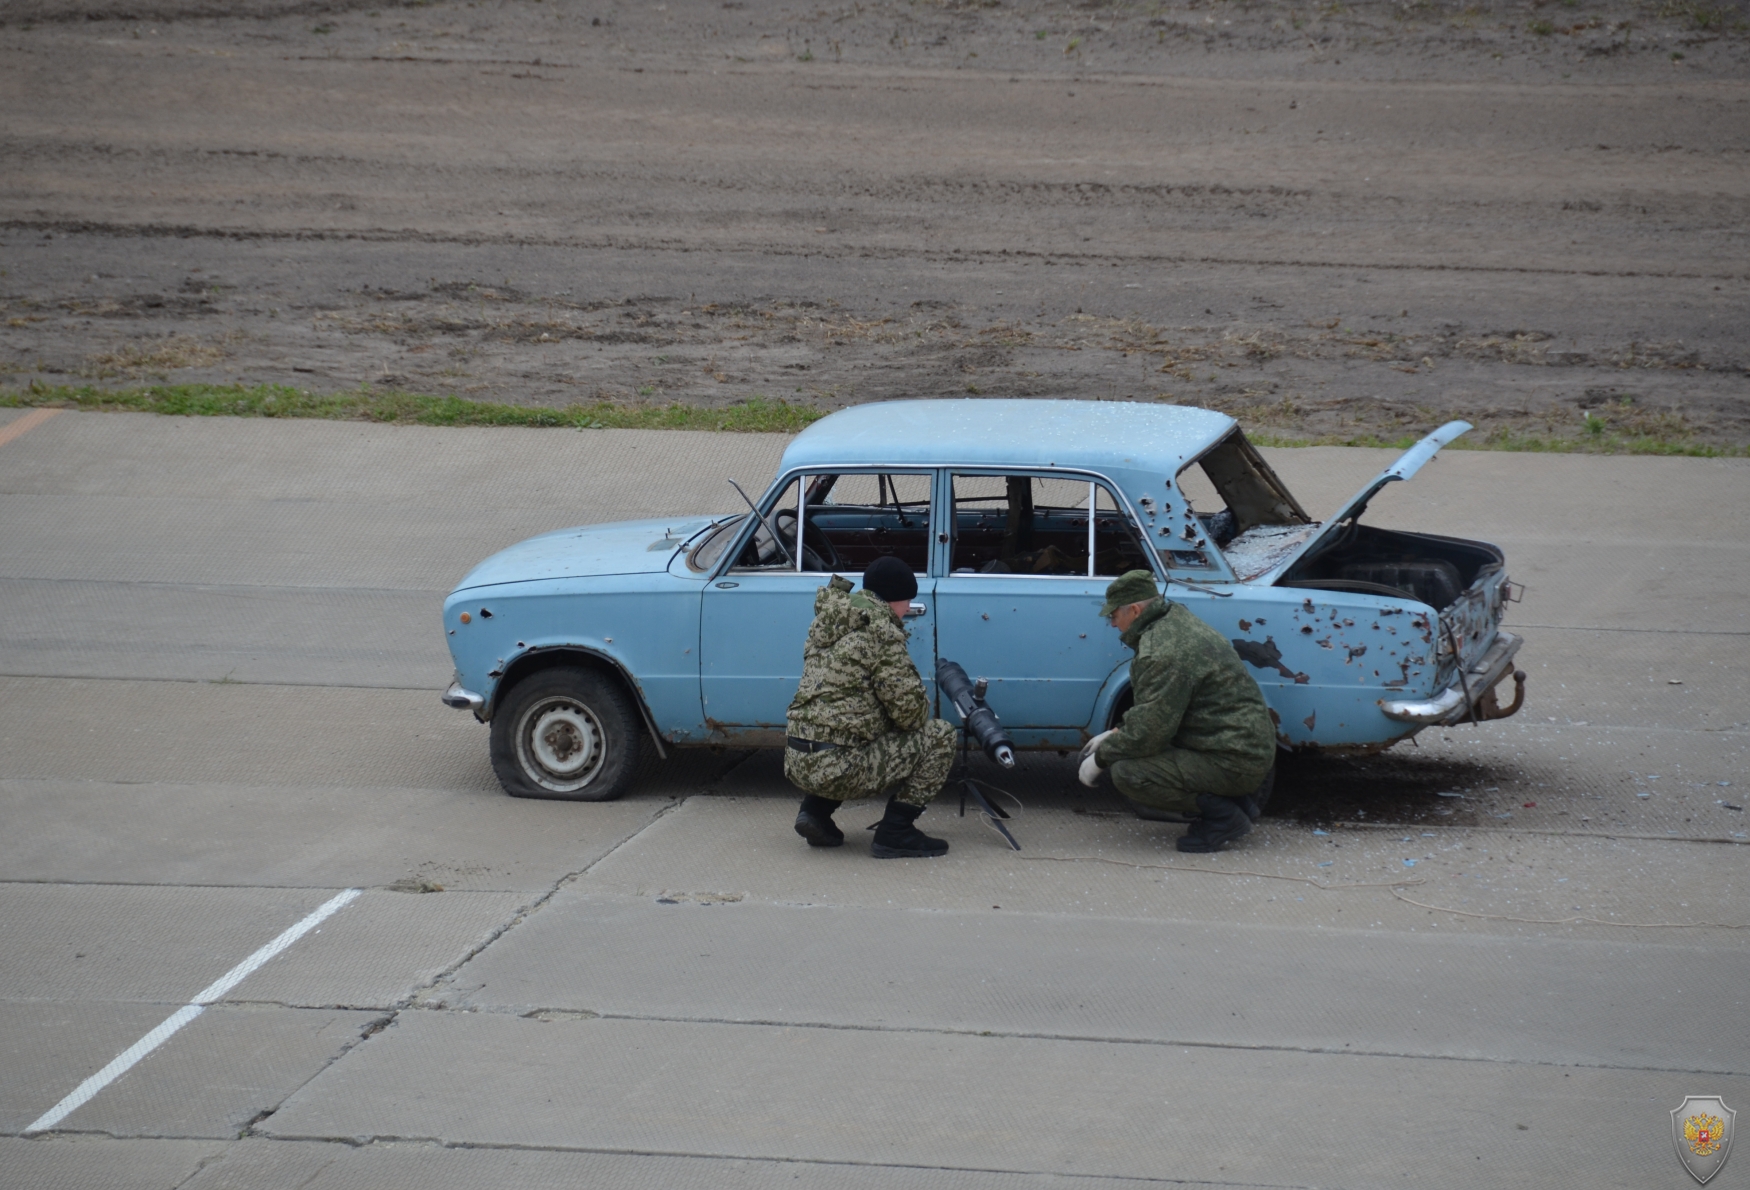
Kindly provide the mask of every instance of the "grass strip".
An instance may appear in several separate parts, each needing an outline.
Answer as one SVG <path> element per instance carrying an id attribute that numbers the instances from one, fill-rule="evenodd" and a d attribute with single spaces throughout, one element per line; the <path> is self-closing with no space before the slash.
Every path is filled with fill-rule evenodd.
<path id="1" fill-rule="evenodd" d="M 559 408 L 514 405 L 400 391 L 352 390 L 323 394 L 282 385 L 158 385 L 116 390 L 34 384 L 22 391 L 0 390 L 0 407 L 56 406 L 86 410 L 151 412 L 165 415 L 300 418 L 437 426 L 489 426 L 665 429 L 795 433 L 822 416 L 822 412 L 757 395 L 732 405 L 710 408 L 675 403 L 666 405 L 620 404 L 602 401 Z"/>
<path id="2" fill-rule="evenodd" d="M 325 395 L 281 385 L 157 385 L 114 390 L 82 386 L 54 386 L 33 382 L 23 391 L 0 388 L 0 407 L 63 407 L 97 411 L 153 412 L 167 415 L 306 418 L 436 426 L 489 426 L 663 429 L 795 433 L 825 415 L 820 411 L 756 395 L 732 405 L 710 408 L 684 404 L 619 404 L 603 401 L 559 408 L 514 405 L 393 390 L 353 389 Z M 1658 437 L 1591 432 L 1582 438 L 1540 437 L 1503 427 L 1485 428 L 1454 441 L 1446 448 L 1519 452 L 1724 457 L 1750 457 L 1750 446 L 1719 446 Z M 1370 433 L 1300 437 L 1247 427 L 1249 440 L 1266 447 L 1345 446 L 1404 450 L 1420 439 L 1415 433 L 1390 438 Z"/>
<path id="3" fill-rule="evenodd" d="M 1502 426 L 1489 431 L 1486 426 L 1481 433 L 1474 431 L 1449 443 L 1444 449 L 1510 452 L 1727 458 L 1750 457 L 1750 446 L 1721 446 L 1651 437 L 1603 434 L 1579 438 L 1544 437 L 1520 433 Z M 1314 437 L 1292 437 L 1246 427 L 1247 438 L 1257 446 L 1273 447 L 1342 446 L 1405 450 L 1419 442 L 1420 435 L 1410 434 L 1388 438 L 1373 434 L 1329 435 Z"/>

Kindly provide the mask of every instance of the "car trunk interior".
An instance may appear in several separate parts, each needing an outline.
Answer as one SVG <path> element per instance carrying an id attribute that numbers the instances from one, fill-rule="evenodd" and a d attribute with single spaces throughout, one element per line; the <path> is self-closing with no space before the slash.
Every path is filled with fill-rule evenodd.
<path id="1" fill-rule="evenodd" d="M 1499 550 L 1485 543 L 1376 528 L 1352 522 L 1291 566 L 1278 584 L 1282 586 L 1356 592 L 1412 598 L 1441 611 L 1448 609 L 1478 582 L 1501 568 L 1505 559 Z"/>

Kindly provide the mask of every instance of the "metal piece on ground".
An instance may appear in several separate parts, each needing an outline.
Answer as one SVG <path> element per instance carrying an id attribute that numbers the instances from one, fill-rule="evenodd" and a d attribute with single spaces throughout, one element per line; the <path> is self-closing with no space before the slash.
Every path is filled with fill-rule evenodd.
<path id="1" fill-rule="evenodd" d="M 989 825 L 1004 837 L 1014 851 L 1019 851 L 1023 849 L 1003 820 L 1010 818 L 1009 814 L 985 797 L 975 780 L 966 776 L 962 781 L 962 796 L 960 806 L 960 816 L 965 817 L 967 798 L 971 798 L 980 812 L 984 814 Z"/>

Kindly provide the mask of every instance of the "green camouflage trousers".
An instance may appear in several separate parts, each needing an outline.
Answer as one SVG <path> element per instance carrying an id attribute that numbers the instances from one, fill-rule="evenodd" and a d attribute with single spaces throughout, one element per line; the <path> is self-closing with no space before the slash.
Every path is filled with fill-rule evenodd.
<path id="1" fill-rule="evenodd" d="M 861 746 L 836 748 L 825 752 L 805 753 L 785 748 L 784 775 L 802 791 L 833 800 L 846 801 L 876 796 L 897 783 L 904 783 L 895 795 L 899 801 L 920 806 L 926 805 L 940 792 L 952 766 L 957 739 L 956 729 L 944 720 L 930 720 L 917 732 L 891 732 Z"/>
<path id="2" fill-rule="evenodd" d="M 1262 769 L 1237 768 L 1224 756 L 1168 747 L 1164 752 L 1148 757 L 1118 761 L 1110 767 L 1113 783 L 1122 794 L 1136 802 L 1165 811 L 1195 817 L 1199 813 L 1195 798 L 1200 794 L 1239 798 L 1255 792 L 1269 769 L 1269 762 Z"/>

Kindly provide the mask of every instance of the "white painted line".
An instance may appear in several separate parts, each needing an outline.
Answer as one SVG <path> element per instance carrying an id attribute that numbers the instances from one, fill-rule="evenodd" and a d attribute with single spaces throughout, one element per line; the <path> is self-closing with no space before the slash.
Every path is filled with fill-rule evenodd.
<path id="1" fill-rule="evenodd" d="M 50 1130 L 203 1012 L 205 1007 L 223 996 L 249 975 L 334 913 L 360 895 L 360 889 L 348 889 L 332 898 L 247 958 L 197 995 L 192 1002 L 181 1008 L 81 1084 L 24 1130 L 25 1134 Z"/>
<path id="2" fill-rule="evenodd" d="M 191 1004 L 182 1007 L 95 1074 L 88 1078 L 54 1107 L 24 1130 L 26 1134 L 48 1130 L 89 1100 L 111 1081 L 120 1076 L 172 1035 L 203 1012 L 203 1007 Z"/>
<path id="3" fill-rule="evenodd" d="M 303 919 L 257 951 L 194 997 L 192 1004 L 205 1006 L 222 997 L 250 974 L 291 945 L 307 932 L 360 895 L 360 889 L 348 889 L 332 898 Z"/>

